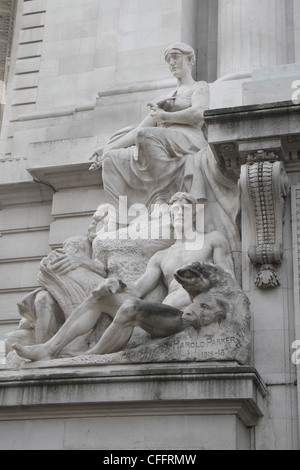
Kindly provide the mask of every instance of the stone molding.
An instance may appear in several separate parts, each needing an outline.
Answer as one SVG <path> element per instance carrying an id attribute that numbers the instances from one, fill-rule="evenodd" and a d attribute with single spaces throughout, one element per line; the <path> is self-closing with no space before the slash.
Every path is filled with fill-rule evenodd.
<path id="1" fill-rule="evenodd" d="M 100 170 L 92 171 L 88 171 L 91 163 L 88 161 L 81 163 L 68 165 L 64 165 L 35 168 L 28 168 L 27 171 L 33 177 L 33 181 L 38 182 L 42 182 L 52 187 L 55 193 L 61 189 L 73 187 L 83 187 L 98 186 L 102 184 L 102 174 Z"/>
<path id="2" fill-rule="evenodd" d="M 264 399 L 267 394 L 266 387 L 255 369 L 251 367 L 240 367 L 231 362 L 227 365 L 196 366 L 190 363 L 180 365 L 176 364 L 111 366 L 98 367 L 92 364 L 83 366 L 77 358 L 78 365 L 75 372 L 74 367 L 67 367 L 67 361 L 61 360 L 52 361 L 53 365 L 39 363 L 39 368 L 28 368 L 17 371 L 0 369 L 0 392 L 2 408 L 0 420 L 6 420 L 27 418 L 33 419 L 62 417 L 87 416 L 101 416 L 109 411 L 117 416 L 147 414 L 151 415 L 156 412 L 163 412 L 163 414 L 232 415 L 239 417 L 246 427 L 252 427 L 263 414 Z"/>
<path id="3" fill-rule="evenodd" d="M 29 202 L 52 201 L 53 194 L 61 189 L 75 187 L 79 188 L 84 187 L 97 187 L 101 184 L 102 178 L 100 170 L 96 171 L 89 171 L 90 162 L 84 162 L 80 164 L 65 165 L 36 168 L 29 168 L 26 170 L 31 179 L 29 181 L 15 182 L 4 184 L 0 184 L 0 211 L 3 206 L 13 204 L 19 204 L 25 202 Z"/>
<path id="4" fill-rule="evenodd" d="M 262 150 L 275 153 L 280 161 L 284 161 L 286 172 L 300 170 L 300 160 L 298 155 L 300 138 L 299 121 L 300 105 L 296 105 L 291 101 L 284 102 L 272 103 L 261 105 L 251 105 L 222 109 L 212 109 L 205 112 L 205 122 L 208 129 L 208 141 L 218 162 L 230 178 L 236 182 L 240 179 L 241 166 L 247 163 L 248 154 Z"/>
<path id="5" fill-rule="evenodd" d="M 5 206 L 16 204 L 42 202 L 51 201 L 53 196 L 53 190 L 49 186 L 38 184 L 32 181 L 27 182 L 13 183 L 4 184 L 0 184 L 0 210 Z"/>

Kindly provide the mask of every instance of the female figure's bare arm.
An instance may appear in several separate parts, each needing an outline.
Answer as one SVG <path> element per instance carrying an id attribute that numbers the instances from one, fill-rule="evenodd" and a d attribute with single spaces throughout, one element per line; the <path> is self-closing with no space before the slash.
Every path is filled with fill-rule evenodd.
<path id="1" fill-rule="evenodd" d="M 152 111 L 150 114 L 154 119 L 164 122 L 176 123 L 181 124 L 194 124 L 203 121 L 204 117 L 204 112 L 209 106 L 209 90 L 207 82 L 199 82 L 198 86 L 196 86 L 192 96 L 191 107 L 183 110 L 172 112 L 167 112 L 159 108 L 155 104 L 151 107 Z"/>
<path id="2" fill-rule="evenodd" d="M 138 133 L 141 128 L 148 127 L 156 127 L 156 121 L 149 114 L 138 126 L 132 129 L 128 132 L 124 134 L 121 133 L 119 139 L 117 134 L 115 134 L 115 138 L 111 139 L 107 145 L 97 148 L 93 154 L 90 158 L 90 160 L 100 157 L 106 152 L 110 150 L 125 148 L 131 147 L 131 146 L 135 145 L 136 138 Z"/>

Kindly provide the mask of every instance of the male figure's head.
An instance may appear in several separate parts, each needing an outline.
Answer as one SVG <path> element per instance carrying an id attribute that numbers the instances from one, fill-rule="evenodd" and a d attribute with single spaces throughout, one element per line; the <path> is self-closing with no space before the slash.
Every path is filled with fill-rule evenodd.
<path id="1" fill-rule="evenodd" d="M 86 256 L 90 257 L 91 255 L 91 245 L 87 237 L 77 236 L 73 236 L 75 237 L 68 238 L 63 244 L 63 250 L 65 253 L 69 253 L 73 254 Z"/>
<path id="2" fill-rule="evenodd" d="M 178 192 L 173 196 L 169 202 L 169 207 L 171 219 L 171 222 L 174 228 L 175 235 L 183 237 L 188 234 L 196 230 L 197 212 L 197 203 L 196 199 L 189 194 L 185 192 Z"/>

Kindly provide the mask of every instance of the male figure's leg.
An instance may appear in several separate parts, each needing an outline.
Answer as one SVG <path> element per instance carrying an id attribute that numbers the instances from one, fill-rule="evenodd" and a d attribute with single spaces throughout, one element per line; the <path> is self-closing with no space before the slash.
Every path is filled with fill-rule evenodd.
<path id="1" fill-rule="evenodd" d="M 117 312 L 112 323 L 105 332 L 96 346 L 87 353 L 90 354 L 108 354 L 119 351 L 124 347 L 131 337 L 134 327 L 138 326 L 142 328 L 154 338 L 165 337 L 182 331 L 185 327 L 182 321 L 182 311 L 170 306 L 164 304 L 144 301 L 137 299 L 128 299 L 122 305 Z"/>
<path id="2" fill-rule="evenodd" d="M 36 314 L 36 323 L 35 328 L 36 342 L 37 344 L 44 343 L 54 336 L 58 329 L 57 315 L 59 310 L 59 307 L 55 299 L 51 295 L 50 293 L 45 290 L 41 290 L 41 291 L 37 293 L 34 303 Z"/>
<path id="3" fill-rule="evenodd" d="M 63 348 L 76 338 L 90 331 L 96 324 L 99 319 L 102 312 L 102 310 L 113 317 L 115 313 L 127 297 L 128 299 L 128 294 L 118 293 L 107 296 L 102 299 L 91 295 L 78 307 L 66 321 L 59 330 L 50 340 L 43 344 L 31 346 L 21 346 L 17 344 L 13 345 L 13 347 L 20 356 L 33 361 L 47 359 L 57 356 Z"/>

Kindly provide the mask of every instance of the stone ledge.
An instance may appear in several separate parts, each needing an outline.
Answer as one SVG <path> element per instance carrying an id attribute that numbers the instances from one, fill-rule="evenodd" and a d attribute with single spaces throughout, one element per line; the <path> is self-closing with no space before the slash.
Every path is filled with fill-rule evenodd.
<path id="1" fill-rule="evenodd" d="M 53 189 L 47 185 L 43 184 L 39 184 L 32 181 L 15 182 L 4 184 L 0 184 L 0 210 L 5 206 L 17 204 L 48 202 L 52 200 L 53 194 Z"/>
<path id="2" fill-rule="evenodd" d="M 44 368 L 13 370 L 2 368 L 0 374 L 1 420 L 20 419 L 26 415 L 33 419 L 50 416 L 54 418 L 56 414 L 67 417 L 78 415 L 111 413 L 124 416 L 134 413 L 151 414 L 158 412 L 206 415 L 234 415 L 240 418 L 246 427 L 255 426 L 259 417 L 263 416 L 263 399 L 267 393 L 266 387 L 254 368 L 238 366 L 234 363 L 202 365 L 190 363 L 172 364 L 117 365 L 95 366 L 91 360 L 90 365 L 60 367 L 57 360 L 54 367 L 44 364 Z"/>
<path id="3" fill-rule="evenodd" d="M 208 141 L 217 161 L 229 178 L 236 182 L 240 179 L 241 166 L 247 163 L 247 156 L 251 153 L 259 150 L 275 152 L 279 160 L 284 162 L 286 171 L 291 172 L 299 171 L 300 167 L 299 152 L 300 135 L 299 130 L 299 119 L 300 105 L 294 104 L 291 100 L 273 103 L 241 106 L 221 109 L 212 109 L 205 112 L 205 120 L 208 130 Z"/>
<path id="4" fill-rule="evenodd" d="M 212 122 L 217 122 L 231 118 L 239 120 L 241 117 L 250 119 L 253 117 L 248 113 L 255 112 L 260 115 L 278 114 L 282 114 L 298 112 L 300 111 L 300 105 L 292 103 L 294 101 L 281 101 L 277 102 L 262 104 L 255 104 L 238 106 L 234 107 L 210 109 L 205 112 L 205 121 L 209 123 Z"/>
<path id="5" fill-rule="evenodd" d="M 27 170 L 34 180 L 45 182 L 54 187 L 58 191 L 62 189 L 77 187 L 101 186 L 102 182 L 102 175 L 100 170 L 89 171 L 89 167 L 91 166 L 91 162 L 86 162 L 71 164 L 56 165 L 44 167 L 34 167 Z"/>

